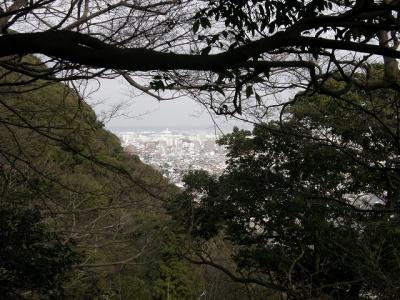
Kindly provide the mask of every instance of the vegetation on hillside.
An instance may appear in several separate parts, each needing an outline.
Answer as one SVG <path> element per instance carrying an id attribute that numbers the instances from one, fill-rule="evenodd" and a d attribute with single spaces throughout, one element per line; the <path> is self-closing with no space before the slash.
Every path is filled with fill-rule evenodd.
<path id="1" fill-rule="evenodd" d="M 199 264 L 210 265 L 230 276 L 233 280 L 275 291 L 276 295 L 290 299 L 398 299 L 400 295 L 400 266 L 398 258 L 400 246 L 399 215 L 399 179 L 400 165 L 398 91 L 378 90 L 367 92 L 357 89 L 351 89 L 338 98 L 319 94 L 299 95 L 286 108 L 279 119 L 268 123 L 257 124 L 252 132 L 237 129 L 219 141 L 228 148 L 227 170 L 218 178 L 201 171 L 190 172 L 186 177 L 186 191 L 177 198 L 173 209 L 180 212 L 175 216 L 197 241 L 193 246 L 193 261 Z M 203 246 L 218 242 L 222 239 L 229 241 L 231 262 L 221 260 L 217 253 Z M 333 90 L 342 88 L 327 81 Z"/>
<path id="2" fill-rule="evenodd" d="M 0 181 L 1 195 L 0 206 L 1 222 L 0 239 L 2 247 L 0 254 L 0 271 L 1 293 L 12 299 L 138 299 L 196 299 L 201 295 L 205 299 L 246 299 L 245 288 L 231 282 L 211 269 L 193 266 L 185 259 L 187 239 L 184 234 L 178 232 L 164 208 L 164 203 L 179 191 L 169 184 L 158 171 L 142 163 L 138 157 L 124 152 L 117 137 L 103 128 L 92 110 L 73 88 L 61 83 L 39 80 L 21 86 L 19 82 L 29 80 L 29 76 L 2 71 L 3 76 L 0 85 Z M 23 61 L 34 63 L 38 60 L 34 57 L 25 57 Z"/>
<path id="3" fill-rule="evenodd" d="M 129 0 L 119 1 L 6 0 L 0 2 L 0 239 L 0 292 L 8 298 L 25 299 L 266 299 L 399 299 L 399 272 L 400 126 L 399 116 L 400 0 L 242 0 L 196 1 Z M 115 136 L 106 131 L 83 99 L 88 81 L 121 77 L 135 90 L 161 101 L 181 96 L 190 96 L 216 115 L 239 118 L 255 123 L 253 132 L 238 130 L 220 140 L 229 150 L 228 167 L 222 176 L 215 177 L 201 171 L 188 172 L 185 191 L 177 191 L 158 172 L 124 152 Z"/>
<path id="4" fill-rule="evenodd" d="M 24 79 L 13 73 L 2 72 L 6 82 L 12 75 L 15 85 L 1 87 L 0 110 L 1 200 L 2 224 L 1 237 L 4 250 L 1 255 L 1 274 L 2 288 L 15 297 L 46 297 L 54 297 L 62 293 L 74 298 L 88 297 L 117 294 L 121 290 L 115 278 L 139 282 L 133 290 L 146 286 L 149 294 L 161 293 L 162 287 L 155 292 L 149 283 L 141 283 L 147 270 L 137 272 L 138 267 L 133 267 L 135 263 L 150 261 L 149 265 L 162 264 L 157 257 L 169 231 L 167 219 L 161 208 L 161 203 L 173 190 L 156 170 L 141 163 L 138 157 L 125 154 L 117 137 L 104 129 L 89 106 L 70 88 L 62 84 L 43 81 L 37 81 L 28 86 L 19 87 L 18 80 Z M 152 276 L 156 279 L 162 275 L 159 270 L 152 270 Z M 68 273 L 69 281 L 63 280 Z M 124 288 L 121 293 L 128 293 Z"/>

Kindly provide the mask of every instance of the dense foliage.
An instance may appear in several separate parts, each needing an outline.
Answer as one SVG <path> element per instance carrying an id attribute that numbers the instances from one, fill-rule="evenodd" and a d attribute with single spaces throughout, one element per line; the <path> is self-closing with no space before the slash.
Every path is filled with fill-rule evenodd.
<path id="1" fill-rule="evenodd" d="M 212 265 L 230 275 L 235 280 L 265 287 L 286 295 L 291 299 L 307 299 L 313 297 L 329 297 L 333 299 L 398 299 L 400 285 L 398 256 L 400 236 L 398 207 L 399 197 L 399 130 L 398 92 L 386 90 L 367 92 L 353 89 L 340 97 L 323 96 L 318 94 L 300 95 L 287 106 L 280 119 L 269 123 L 256 125 L 253 131 L 236 130 L 219 141 L 228 148 L 228 165 L 224 174 L 217 178 L 200 171 L 190 172 L 186 178 L 187 190 L 178 199 L 176 205 L 183 210 L 178 217 L 196 238 L 210 241 L 221 236 L 234 245 L 231 255 L 236 267 L 227 267 L 202 248 L 195 247 L 193 251 L 199 263 Z"/>
<path id="2" fill-rule="evenodd" d="M 193 266 L 185 259 L 187 241 L 182 234 L 177 233 L 162 205 L 178 190 L 166 181 L 158 171 L 142 163 L 138 157 L 124 152 L 117 137 L 104 129 L 92 110 L 78 95 L 74 88 L 63 84 L 40 80 L 25 84 L 30 77 L 7 72 L 1 68 L 0 89 L 0 285 L 1 297 L 29 299 L 143 299 L 197 299 L 201 294 L 204 299 L 246 299 L 246 293 L 241 286 L 234 284 L 211 269 Z M 38 61 L 35 57 L 25 57 L 29 62 L 34 63 Z M 5 81 L 13 81 L 15 85 L 1 85 Z M 237 295 L 232 298 L 232 290 Z"/>
<path id="3" fill-rule="evenodd" d="M 72 265 L 78 263 L 79 259 L 76 253 L 72 251 L 71 246 L 62 242 L 58 236 L 47 227 L 37 210 L 14 207 L 5 207 L 3 203 L 0 208 L 0 294 L 6 299 L 24 299 L 30 296 L 38 297 L 41 299 L 57 299 L 62 296 L 63 292 L 62 286 Z"/>
<path id="4" fill-rule="evenodd" d="M 28 85 L 18 86 L 18 82 L 27 80 L 28 76 L 21 76 L 3 71 L 2 82 L 14 80 L 15 86 L 1 86 L 0 103 L 0 143 L 2 230 L 1 276 L 3 292 L 29 298 L 50 296 L 55 297 L 61 293 L 69 297 L 100 297 L 119 293 L 113 278 L 122 272 L 128 280 L 140 280 L 147 271 L 139 272 L 126 264 L 141 261 L 152 260 L 152 264 L 157 264 L 158 246 L 164 242 L 160 228 L 167 226 L 166 216 L 162 211 L 160 201 L 174 191 L 157 171 L 141 163 L 137 157 L 124 153 L 116 136 L 105 130 L 91 109 L 77 94 L 73 89 L 65 85 L 46 81 L 36 81 Z M 153 294 L 153 289 L 147 281 L 146 288 Z M 155 280 L 160 276 L 158 271 L 153 271 Z M 33 57 L 27 57 L 30 62 L 38 61 Z M 80 263 L 73 257 L 81 257 Z"/>
<path id="5" fill-rule="evenodd" d="M 82 299 L 207 299 L 279 298 L 399 299 L 398 216 L 400 194 L 399 163 L 400 136 L 398 95 L 400 76 L 398 65 L 399 51 L 399 0 L 347 0 L 299 0 L 119 1 L 5 0 L 0 3 L 0 211 L 3 215 L 0 275 L 7 296 L 29 298 L 64 297 Z M 220 140 L 229 150 L 228 167 L 223 175 L 215 178 L 201 171 L 190 172 L 186 179 L 187 189 L 180 194 L 155 170 L 141 163 L 138 157 L 124 153 L 117 138 L 105 130 L 84 99 L 90 79 L 119 77 L 126 80 L 134 89 L 160 100 L 189 95 L 215 114 L 244 118 L 258 123 L 252 132 L 237 130 Z M 165 206 L 175 215 L 178 225 L 171 221 Z M 372 63 L 383 59 L 383 72 Z M 26 255 L 28 249 L 35 249 L 35 254 Z M 42 60 L 35 59 L 31 54 L 39 54 Z M 15 244 L 14 237 L 24 242 Z"/>

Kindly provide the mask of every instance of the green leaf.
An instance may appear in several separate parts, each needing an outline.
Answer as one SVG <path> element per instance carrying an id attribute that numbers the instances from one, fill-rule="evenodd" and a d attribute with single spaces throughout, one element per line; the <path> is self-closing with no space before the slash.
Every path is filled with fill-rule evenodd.
<path id="1" fill-rule="evenodd" d="M 252 86 L 247 86 L 246 89 L 246 97 L 248 98 L 253 94 L 253 90 Z"/>
<path id="2" fill-rule="evenodd" d="M 192 28 L 193 32 L 193 33 L 197 33 L 197 32 L 199 28 L 200 24 L 199 20 L 196 20 L 194 23 Z"/>
<path id="3" fill-rule="evenodd" d="M 211 27 L 211 24 L 209 20 L 207 19 L 209 18 L 202 17 L 201 19 L 200 17 L 200 22 L 202 27 L 204 28 Z"/>

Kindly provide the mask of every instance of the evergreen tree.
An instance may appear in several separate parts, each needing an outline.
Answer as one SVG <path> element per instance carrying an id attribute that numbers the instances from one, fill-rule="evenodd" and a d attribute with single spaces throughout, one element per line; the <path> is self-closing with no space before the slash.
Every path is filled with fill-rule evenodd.
<path id="1" fill-rule="evenodd" d="M 255 126 L 253 132 L 236 129 L 229 135 L 219 141 L 228 148 L 227 170 L 218 179 L 200 171 L 190 172 L 186 178 L 186 190 L 175 203 L 184 211 L 177 217 L 190 230 L 192 235 L 208 243 L 219 236 L 233 244 L 230 255 L 235 263 L 233 267 L 224 265 L 202 248 L 194 248 L 194 260 L 200 263 L 211 265 L 224 272 L 236 281 L 265 287 L 291 299 L 327 298 L 332 299 L 399 299 L 400 265 L 398 259 L 400 237 L 398 208 L 400 180 L 399 115 L 399 93 L 387 90 L 363 91 L 353 88 L 341 96 L 328 96 L 319 94 L 299 95 L 288 105 L 278 120 Z M 330 88 L 341 89 L 337 85 L 327 82 Z"/>

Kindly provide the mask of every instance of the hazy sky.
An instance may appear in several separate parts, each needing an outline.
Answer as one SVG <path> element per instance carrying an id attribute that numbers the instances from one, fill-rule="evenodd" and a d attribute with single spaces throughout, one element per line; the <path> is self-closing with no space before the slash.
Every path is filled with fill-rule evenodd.
<path id="1" fill-rule="evenodd" d="M 148 95 L 138 96 L 132 96 L 132 88 L 119 78 L 114 80 L 102 80 L 100 89 L 89 97 L 88 101 L 99 116 L 109 115 L 118 104 L 122 107 L 110 118 L 105 119 L 107 128 L 114 129 L 119 127 L 130 128 L 155 127 L 167 128 L 186 127 L 197 127 L 206 129 L 210 129 L 214 127 L 212 119 L 208 113 L 201 105 L 190 99 L 186 98 L 160 102 Z M 222 127 L 227 129 L 232 122 L 220 117 L 216 122 Z"/>

